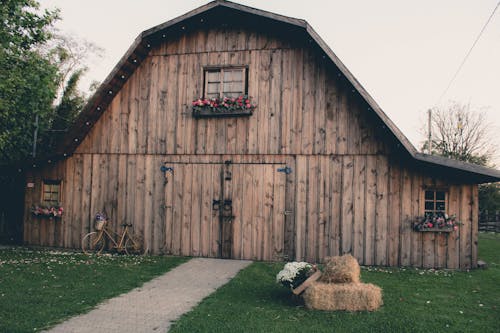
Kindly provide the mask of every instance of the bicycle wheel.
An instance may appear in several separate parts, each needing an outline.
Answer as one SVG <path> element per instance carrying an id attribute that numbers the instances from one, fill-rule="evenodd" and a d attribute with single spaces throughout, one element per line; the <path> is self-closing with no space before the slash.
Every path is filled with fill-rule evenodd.
<path id="1" fill-rule="evenodd" d="M 91 232 L 87 234 L 82 238 L 82 249 L 85 254 L 100 254 L 104 248 L 105 243 L 104 238 L 104 234 L 100 232 Z"/>
<path id="2" fill-rule="evenodd" d="M 124 247 L 125 253 L 129 255 L 134 254 L 142 254 L 146 252 L 143 248 L 143 242 L 142 237 L 135 235 L 128 235 L 127 239 L 126 239 Z"/>

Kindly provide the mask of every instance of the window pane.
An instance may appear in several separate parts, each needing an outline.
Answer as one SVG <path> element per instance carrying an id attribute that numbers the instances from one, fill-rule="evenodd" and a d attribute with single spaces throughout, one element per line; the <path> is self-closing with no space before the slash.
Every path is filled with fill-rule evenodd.
<path id="1" fill-rule="evenodd" d="M 217 93 L 217 95 L 219 94 L 220 84 L 218 83 L 209 83 L 207 87 L 207 92 L 208 94 L 212 94 Z"/>
<path id="2" fill-rule="evenodd" d="M 242 69 L 234 69 L 230 70 L 226 69 L 224 72 L 224 80 L 225 82 L 232 81 L 242 81 Z"/>
<path id="3" fill-rule="evenodd" d="M 425 204 L 425 210 L 428 211 L 433 211 L 434 209 L 434 202 L 430 201 L 426 201 Z"/>
<path id="4" fill-rule="evenodd" d="M 436 202 L 436 210 L 439 211 L 445 211 L 445 203 L 443 202 Z"/>
<path id="5" fill-rule="evenodd" d="M 425 191 L 425 200 L 434 200 L 434 191 Z"/>
<path id="6" fill-rule="evenodd" d="M 436 191 L 436 200 L 443 200 L 444 202 L 445 198 L 445 192 L 441 191 Z"/>
<path id="7" fill-rule="evenodd" d="M 206 76 L 207 81 L 210 82 L 220 82 L 219 76 L 220 72 L 218 71 L 207 71 Z"/>
<path id="8" fill-rule="evenodd" d="M 219 93 L 218 92 L 216 93 L 208 93 L 206 94 L 206 98 L 211 99 L 217 98 L 219 97 Z"/>
<path id="9" fill-rule="evenodd" d="M 223 95 L 229 97 L 237 97 L 244 94 L 243 87 L 243 83 L 241 82 L 233 82 L 229 83 L 224 83 L 223 90 Z"/>

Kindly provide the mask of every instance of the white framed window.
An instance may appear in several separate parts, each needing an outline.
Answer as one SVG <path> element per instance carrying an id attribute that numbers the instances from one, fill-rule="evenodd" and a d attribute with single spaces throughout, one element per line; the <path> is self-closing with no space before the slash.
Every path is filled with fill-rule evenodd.
<path id="1" fill-rule="evenodd" d="M 236 98 L 242 95 L 246 95 L 248 90 L 247 67 L 243 66 L 231 67 L 211 66 L 209 67 L 205 67 L 204 72 L 204 92 L 203 96 L 208 99 L 228 97 L 231 98 Z"/>

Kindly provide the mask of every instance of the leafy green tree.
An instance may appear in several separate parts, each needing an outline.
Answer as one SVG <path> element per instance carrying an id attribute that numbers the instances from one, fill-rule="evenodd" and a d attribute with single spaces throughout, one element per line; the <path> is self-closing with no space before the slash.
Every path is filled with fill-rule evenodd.
<path id="1" fill-rule="evenodd" d="M 80 78 L 84 71 L 84 69 L 79 69 L 72 73 L 65 86 L 59 103 L 55 108 L 55 112 L 51 124 L 50 131 L 47 132 L 44 140 L 47 144 L 47 149 L 49 150 L 57 145 L 58 141 L 63 137 L 64 133 L 82 109 L 86 101 L 85 96 L 79 91 L 77 86 Z"/>
<path id="2" fill-rule="evenodd" d="M 500 211 L 500 184 L 496 183 L 490 184 L 483 184 L 479 186 L 479 211 L 487 211 L 491 214 L 497 211 Z"/>
<path id="3" fill-rule="evenodd" d="M 54 111 L 52 104 L 56 95 L 58 78 L 58 68 L 38 50 L 52 37 L 51 30 L 54 23 L 58 18 L 58 11 L 45 11 L 40 13 L 38 2 L 33 0 L 3 0 L 0 9 L 0 17 L 2 21 L 0 29 L 0 164 L 6 164 L 24 159 L 28 156 L 31 150 L 33 132 L 35 120 L 38 115 L 38 126 L 41 131 L 49 128 Z"/>

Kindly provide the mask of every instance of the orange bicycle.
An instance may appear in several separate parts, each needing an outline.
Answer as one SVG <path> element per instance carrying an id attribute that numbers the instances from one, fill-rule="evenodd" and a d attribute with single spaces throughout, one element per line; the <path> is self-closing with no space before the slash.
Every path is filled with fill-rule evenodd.
<path id="1" fill-rule="evenodd" d="M 85 254 L 100 254 L 106 247 L 111 250 L 115 250 L 120 253 L 133 254 L 140 254 L 144 253 L 143 244 L 141 237 L 132 234 L 130 230 L 133 224 L 122 224 L 123 230 L 121 234 L 116 233 L 108 228 L 109 221 L 106 218 L 101 220 L 96 220 L 95 225 L 96 230 L 85 235 L 82 239 L 82 249 Z"/>

